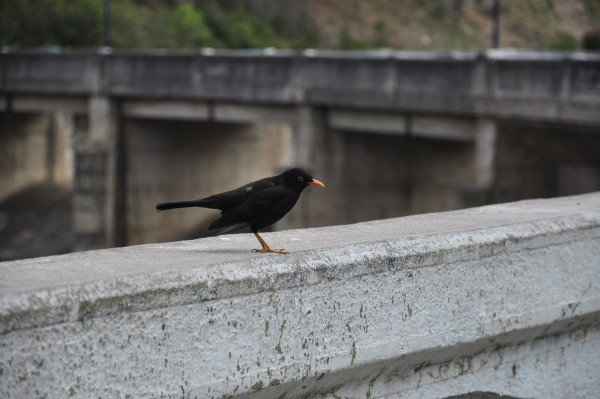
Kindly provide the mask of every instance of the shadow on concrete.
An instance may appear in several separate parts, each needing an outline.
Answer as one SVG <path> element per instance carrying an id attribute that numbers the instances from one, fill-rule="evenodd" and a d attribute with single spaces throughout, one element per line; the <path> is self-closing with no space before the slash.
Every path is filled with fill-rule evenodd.
<path id="1" fill-rule="evenodd" d="M 66 188 L 50 184 L 40 184 L 31 186 L 12 195 L 0 203 L 0 261 L 14 260 L 35 257 L 63 254 L 72 251 L 72 192 Z"/>
<path id="2" fill-rule="evenodd" d="M 469 393 L 460 395 L 447 397 L 446 399 L 520 399 L 512 396 L 500 395 L 495 393 L 489 392 L 473 392 Z"/>

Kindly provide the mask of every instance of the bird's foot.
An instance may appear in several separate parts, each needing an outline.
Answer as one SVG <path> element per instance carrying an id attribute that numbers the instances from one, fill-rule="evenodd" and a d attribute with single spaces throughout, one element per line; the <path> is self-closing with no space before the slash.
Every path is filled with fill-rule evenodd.
<path id="1" fill-rule="evenodd" d="M 284 249 L 272 249 L 268 247 L 260 249 L 253 249 L 252 252 L 261 253 L 271 253 L 286 254 L 290 254 Z"/>
<path id="2" fill-rule="evenodd" d="M 290 254 L 284 249 L 271 249 L 266 242 L 262 239 L 258 233 L 258 232 L 254 231 L 254 233 L 256 237 L 260 243 L 262 247 L 261 249 L 255 249 L 251 252 L 264 253 L 271 253 L 286 254 Z"/>

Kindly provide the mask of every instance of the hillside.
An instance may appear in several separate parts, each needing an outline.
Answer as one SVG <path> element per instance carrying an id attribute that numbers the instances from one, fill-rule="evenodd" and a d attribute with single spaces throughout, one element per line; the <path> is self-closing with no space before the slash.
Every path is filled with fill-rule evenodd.
<path id="1" fill-rule="evenodd" d="M 171 49 L 276 47 L 283 48 L 365 49 L 386 47 L 409 50 L 479 50 L 489 46 L 492 25 L 491 10 L 493 0 L 194 0 L 112 0 L 112 45 L 117 48 L 137 48 L 158 47 Z M 5 0 L 0 3 L 0 45 L 7 48 L 59 46 L 64 47 L 97 47 L 103 44 L 103 0 Z M 600 28 L 600 2 L 596 0 L 502 0 L 501 47 L 566 50 L 580 49 L 584 33 Z"/>
<path id="2" fill-rule="evenodd" d="M 378 42 L 386 38 L 388 46 L 402 49 L 469 50 L 486 48 L 489 44 L 492 30 L 491 0 L 435 1 L 411 0 L 396 1 L 392 0 L 362 1 L 308 0 L 309 7 L 323 38 L 323 45 L 327 47 L 339 47 L 341 32 L 345 29 L 354 37 L 376 47 Z M 577 46 L 584 33 L 600 26 L 600 2 L 591 0 L 503 0 L 501 11 L 501 46 L 506 47 L 544 49 L 571 49 Z"/>

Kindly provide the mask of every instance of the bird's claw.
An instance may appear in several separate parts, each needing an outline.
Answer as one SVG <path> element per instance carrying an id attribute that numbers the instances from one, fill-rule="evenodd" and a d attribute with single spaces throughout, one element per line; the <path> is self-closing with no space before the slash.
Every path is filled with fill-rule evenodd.
<path id="1" fill-rule="evenodd" d="M 267 248 L 264 248 L 260 249 L 253 249 L 252 252 L 259 253 L 271 253 L 286 254 L 290 254 L 284 249 L 275 249 Z"/>

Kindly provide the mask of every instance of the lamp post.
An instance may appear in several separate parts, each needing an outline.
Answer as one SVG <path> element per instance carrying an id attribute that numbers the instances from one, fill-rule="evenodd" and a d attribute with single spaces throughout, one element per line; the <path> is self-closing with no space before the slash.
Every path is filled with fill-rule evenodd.
<path id="1" fill-rule="evenodd" d="M 103 5 L 103 47 L 112 47 L 111 22 L 111 0 L 104 0 Z"/>
<path id="2" fill-rule="evenodd" d="M 492 12 L 493 26 L 492 31 L 491 48 L 499 48 L 500 42 L 500 16 L 501 0 L 494 0 Z"/>

